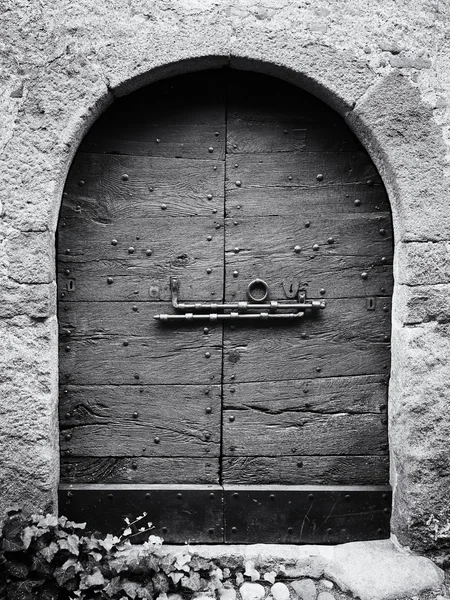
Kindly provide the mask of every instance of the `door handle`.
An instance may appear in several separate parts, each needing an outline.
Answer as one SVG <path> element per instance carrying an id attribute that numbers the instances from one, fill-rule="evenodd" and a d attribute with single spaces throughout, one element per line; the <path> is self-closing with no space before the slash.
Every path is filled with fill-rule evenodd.
<path id="1" fill-rule="evenodd" d="M 182 303 L 178 302 L 179 282 L 178 277 L 171 277 L 170 282 L 172 305 L 176 310 L 183 311 L 183 314 L 162 314 L 154 315 L 154 319 L 162 322 L 173 321 L 192 321 L 197 320 L 220 321 L 234 319 L 261 320 L 282 319 L 299 319 L 303 317 L 306 310 L 316 311 L 325 309 L 326 305 L 324 301 L 307 301 L 305 292 L 299 292 L 297 303 L 288 303 L 273 301 L 268 301 L 269 295 L 269 288 L 266 282 L 260 279 L 253 280 L 248 286 L 247 295 L 253 302 L 209 303 Z M 258 300 L 254 294 L 255 287 L 261 287 L 264 291 L 262 297 Z M 296 312 L 277 312 L 280 310 L 287 310 Z"/>

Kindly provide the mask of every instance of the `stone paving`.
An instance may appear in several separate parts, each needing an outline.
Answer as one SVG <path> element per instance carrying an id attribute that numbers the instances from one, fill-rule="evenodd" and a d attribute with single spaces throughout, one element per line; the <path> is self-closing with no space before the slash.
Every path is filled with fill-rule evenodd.
<path id="1" fill-rule="evenodd" d="M 415 600 L 450 600 L 447 596 L 450 591 L 450 581 L 445 579 L 445 573 L 427 558 L 415 555 L 397 547 L 389 540 L 358 542 L 332 546 L 257 545 L 245 546 L 191 546 L 189 552 L 212 561 L 223 570 L 223 588 L 218 592 L 219 600 L 348 600 L 354 596 L 363 600 L 393 600 L 404 598 Z M 210 596 L 200 593 L 193 596 L 193 600 L 211 600 Z M 166 546 L 166 551 L 175 552 L 177 547 Z M 167 600 L 180 600 L 176 596 Z"/>

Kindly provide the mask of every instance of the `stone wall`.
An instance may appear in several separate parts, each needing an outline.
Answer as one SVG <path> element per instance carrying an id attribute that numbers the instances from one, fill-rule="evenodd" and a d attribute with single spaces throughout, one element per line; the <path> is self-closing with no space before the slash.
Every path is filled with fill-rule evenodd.
<path id="1" fill-rule="evenodd" d="M 449 163 L 450 5 L 444 0 L 383 0 L 166 0 L 46 0 L 3 0 L 0 50 L 0 346 L 0 510 L 15 502 L 40 511 L 55 508 L 58 478 L 57 345 L 54 239 L 61 195 L 67 171 L 79 142 L 93 121 L 115 97 L 172 74 L 229 64 L 233 67 L 261 71 L 290 81 L 317 95 L 342 114 L 369 151 L 384 180 L 391 201 L 396 239 L 389 426 L 394 500 L 392 530 L 401 543 L 420 550 L 431 549 L 450 516 L 447 387 L 450 377 L 450 262 L 447 255 L 450 242 Z"/>

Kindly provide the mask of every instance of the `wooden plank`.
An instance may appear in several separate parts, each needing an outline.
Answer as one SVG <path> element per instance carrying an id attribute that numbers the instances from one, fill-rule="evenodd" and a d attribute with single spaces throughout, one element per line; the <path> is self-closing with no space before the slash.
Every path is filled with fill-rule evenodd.
<path id="1" fill-rule="evenodd" d="M 131 483 L 168 484 L 188 484 L 192 483 L 205 484 L 219 484 L 219 459 L 211 455 L 207 458 L 190 457 L 172 457 L 168 456 L 160 457 L 87 457 L 61 456 L 61 482 L 66 483 Z"/>
<path id="2" fill-rule="evenodd" d="M 275 414 L 287 414 L 309 412 L 334 414 L 342 412 L 353 413 L 371 413 L 378 414 L 386 411 L 387 399 L 387 387 L 384 375 L 366 375 L 355 377 L 339 377 L 269 382 L 263 386 L 258 383 L 236 383 L 234 379 L 225 381 L 223 392 L 223 406 L 225 411 L 248 410 L 253 410 Z"/>
<path id="3" fill-rule="evenodd" d="M 227 157 L 226 164 L 226 189 L 255 187 L 259 188 L 272 187 L 297 187 L 316 188 L 347 184 L 349 188 L 357 184 L 381 184 L 381 180 L 374 166 L 366 152 L 353 152 L 330 153 L 322 152 L 241 154 L 238 160 L 231 156 Z M 318 175 L 323 176 L 321 180 L 316 179 Z M 238 168 L 233 167 L 238 162 Z"/>
<path id="4" fill-rule="evenodd" d="M 95 124 L 84 139 L 80 148 L 80 152 L 94 152 L 150 156 L 201 158 L 216 160 L 223 160 L 225 145 L 225 81 L 220 72 L 209 71 L 192 74 L 188 77 L 178 77 L 158 82 L 125 97 L 118 99 Z M 213 152 L 208 151 L 212 146 Z"/>
<path id="5" fill-rule="evenodd" d="M 222 462 L 223 481 L 228 484 L 263 484 L 267 486 L 271 484 L 310 485 L 383 485 L 389 483 L 389 460 L 388 456 L 379 455 L 375 456 L 318 456 L 296 455 L 280 456 L 273 457 L 261 456 L 225 457 Z"/>
<path id="6" fill-rule="evenodd" d="M 65 303 L 61 312 L 60 363 L 61 379 L 64 385 L 70 383 L 82 385 L 96 384 L 164 384 L 168 382 L 182 384 L 202 384 L 220 382 L 222 354 L 222 333 L 220 327 L 210 327 L 206 336 L 201 325 L 185 323 L 183 327 L 160 324 L 152 318 L 154 314 L 174 311 L 167 303 L 138 304 L 101 302 L 83 303 Z M 208 359 L 206 353 L 212 354 Z"/>
<path id="7" fill-rule="evenodd" d="M 390 215 L 386 213 L 367 214 L 343 214 L 338 217 L 322 215 L 312 218 L 308 227 L 301 226 L 297 221 L 291 218 L 271 216 L 269 225 L 266 217 L 243 218 L 236 226 L 231 219 L 226 219 L 226 238 L 225 251 L 230 253 L 230 261 L 236 247 L 251 260 L 254 255 L 266 258 L 272 257 L 276 260 L 283 258 L 288 262 L 295 262 L 297 256 L 293 248 L 300 246 L 299 254 L 308 257 L 318 251 L 322 261 L 324 256 L 364 256 L 379 260 L 381 256 L 387 256 L 391 265 L 393 241 Z M 270 226 L 269 235 L 267 230 Z"/>
<path id="8" fill-rule="evenodd" d="M 329 486 L 325 488 L 306 486 L 273 486 L 226 486 L 224 494 L 225 508 L 225 538 L 228 543 L 292 543 L 331 544 L 374 539 L 388 539 L 390 534 L 389 523 L 392 499 L 390 489 L 386 486 Z"/>
<path id="9" fill-rule="evenodd" d="M 133 218 L 120 218 L 110 224 L 103 224 L 74 217 L 66 219 L 67 228 L 60 229 L 58 263 L 58 291 L 65 294 L 63 298 L 65 302 L 102 300 L 143 302 L 166 300 L 171 300 L 170 276 L 178 276 L 180 283 L 180 296 L 186 300 L 202 300 L 222 297 L 223 283 L 223 255 L 224 233 L 221 219 L 192 218 L 188 219 L 173 218 L 148 220 Z M 68 248 L 71 254 L 65 254 Z"/>
<path id="10" fill-rule="evenodd" d="M 101 386 L 91 387 L 66 387 L 61 396 L 60 409 L 61 451 L 67 455 L 92 457 L 137 456 L 178 456 L 187 458 L 193 456 L 218 456 L 220 443 L 220 386 L 165 385 L 147 386 Z"/>
<path id="11" fill-rule="evenodd" d="M 364 183 L 348 186 L 344 185 L 301 187 L 297 186 L 283 187 L 235 187 L 227 190 L 226 215 L 237 220 L 250 216 L 281 216 L 296 219 L 301 228 L 307 223 L 319 222 L 319 215 L 329 216 L 336 214 L 338 220 L 342 213 L 353 214 L 376 212 L 386 213 L 390 212 L 388 197 L 383 187 L 378 185 L 369 186 Z"/>
<path id="12" fill-rule="evenodd" d="M 381 262 L 382 256 L 376 257 L 341 256 L 325 255 L 322 251 L 296 254 L 291 248 L 292 260 L 287 260 L 287 252 L 269 260 L 266 256 L 243 252 L 227 254 L 226 283 L 226 299 L 245 300 L 249 283 L 256 278 L 260 278 L 267 282 L 272 300 L 286 300 L 283 282 L 292 279 L 298 283 L 300 289 L 305 289 L 309 298 L 322 298 L 326 299 L 351 298 L 362 300 L 368 297 L 384 296 L 392 293 L 393 287 L 392 266 Z M 367 279 L 362 278 L 362 273 L 367 273 Z M 381 297 L 377 302 L 381 305 L 383 301 Z M 389 257 L 389 252 L 384 255 Z"/>
<path id="13" fill-rule="evenodd" d="M 217 209 L 220 216 L 223 202 L 223 163 L 207 161 L 183 159 L 155 158 L 78 153 L 75 158 L 69 173 L 64 193 L 61 220 L 62 227 L 66 215 L 78 211 L 82 218 L 106 224 L 111 223 L 120 216 L 145 219 L 173 216 L 207 216 L 211 218 L 213 209 Z M 207 198 L 210 193 L 213 199 Z"/>
<path id="14" fill-rule="evenodd" d="M 87 523 L 87 530 L 118 534 L 123 530 L 125 516 L 132 521 L 145 512 L 147 521 L 153 523 L 154 527 L 152 534 L 161 535 L 166 543 L 219 543 L 223 542 L 223 492 L 219 486 L 192 486 L 176 485 L 156 486 L 140 484 L 84 484 L 72 485 L 64 484 L 59 487 L 58 503 L 60 513 L 74 521 Z M 148 539 L 149 531 L 141 536 L 134 536 L 135 543 L 141 543 Z"/>
<path id="15" fill-rule="evenodd" d="M 224 375 L 225 381 L 233 374 L 236 382 L 275 381 L 308 378 L 377 374 L 389 372 L 390 354 L 389 339 L 390 329 L 389 312 L 385 313 L 379 306 L 375 311 L 366 311 L 364 299 L 349 299 L 347 300 L 330 300 L 325 310 L 316 317 L 307 317 L 296 325 L 289 321 L 273 324 L 255 326 L 243 321 L 232 326 L 226 325 L 224 329 Z"/>
<path id="16" fill-rule="evenodd" d="M 233 411 L 234 420 L 224 419 L 223 432 L 223 456 L 283 456 L 291 454 L 296 455 L 341 455 L 384 454 L 387 447 L 387 420 L 384 415 L 339 413 L 335 414 L 324 414 L 308 412 L 302 413 L 295 412 L 274 414 L 247 409 Z"/>

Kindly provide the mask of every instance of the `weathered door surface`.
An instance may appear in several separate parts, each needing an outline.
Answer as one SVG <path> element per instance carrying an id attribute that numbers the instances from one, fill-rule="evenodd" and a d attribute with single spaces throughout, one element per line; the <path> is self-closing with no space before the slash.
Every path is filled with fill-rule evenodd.
<path id="1" fill-rule="evenodd" d="M 388 484 L 387 389 L 390 360 L 390 313 L 392 286 L 392 224 L 386 191 L 369 157 L 340 118 L 316 98 L 288 84 L 262 75 L 221 70 L 164 80 L 116 102 L 88 133 L 76 156 L 65 187 L 59 226 L 58 265 L 60 340 L 61 513 L 111 531 L 126 516 L 135 516 L 145 509 L 166 541 L 328 543 L 389 537 L 390 494 Z M 253 297 L 268 291 L 269 310 L 255 307 L 224 309 L 221 305 L 249 302 L 247 288 L 257 278 L 268 284 L 254 284 Z M 326 302 L 326 309 L 305 309 L 303 318 L 279 316 L 301 311 L 283 309 L 282 303 L 303 304 Z M 176 301 L 189 305 L 182 310 L 171 304 L 177 284 Z"/>

